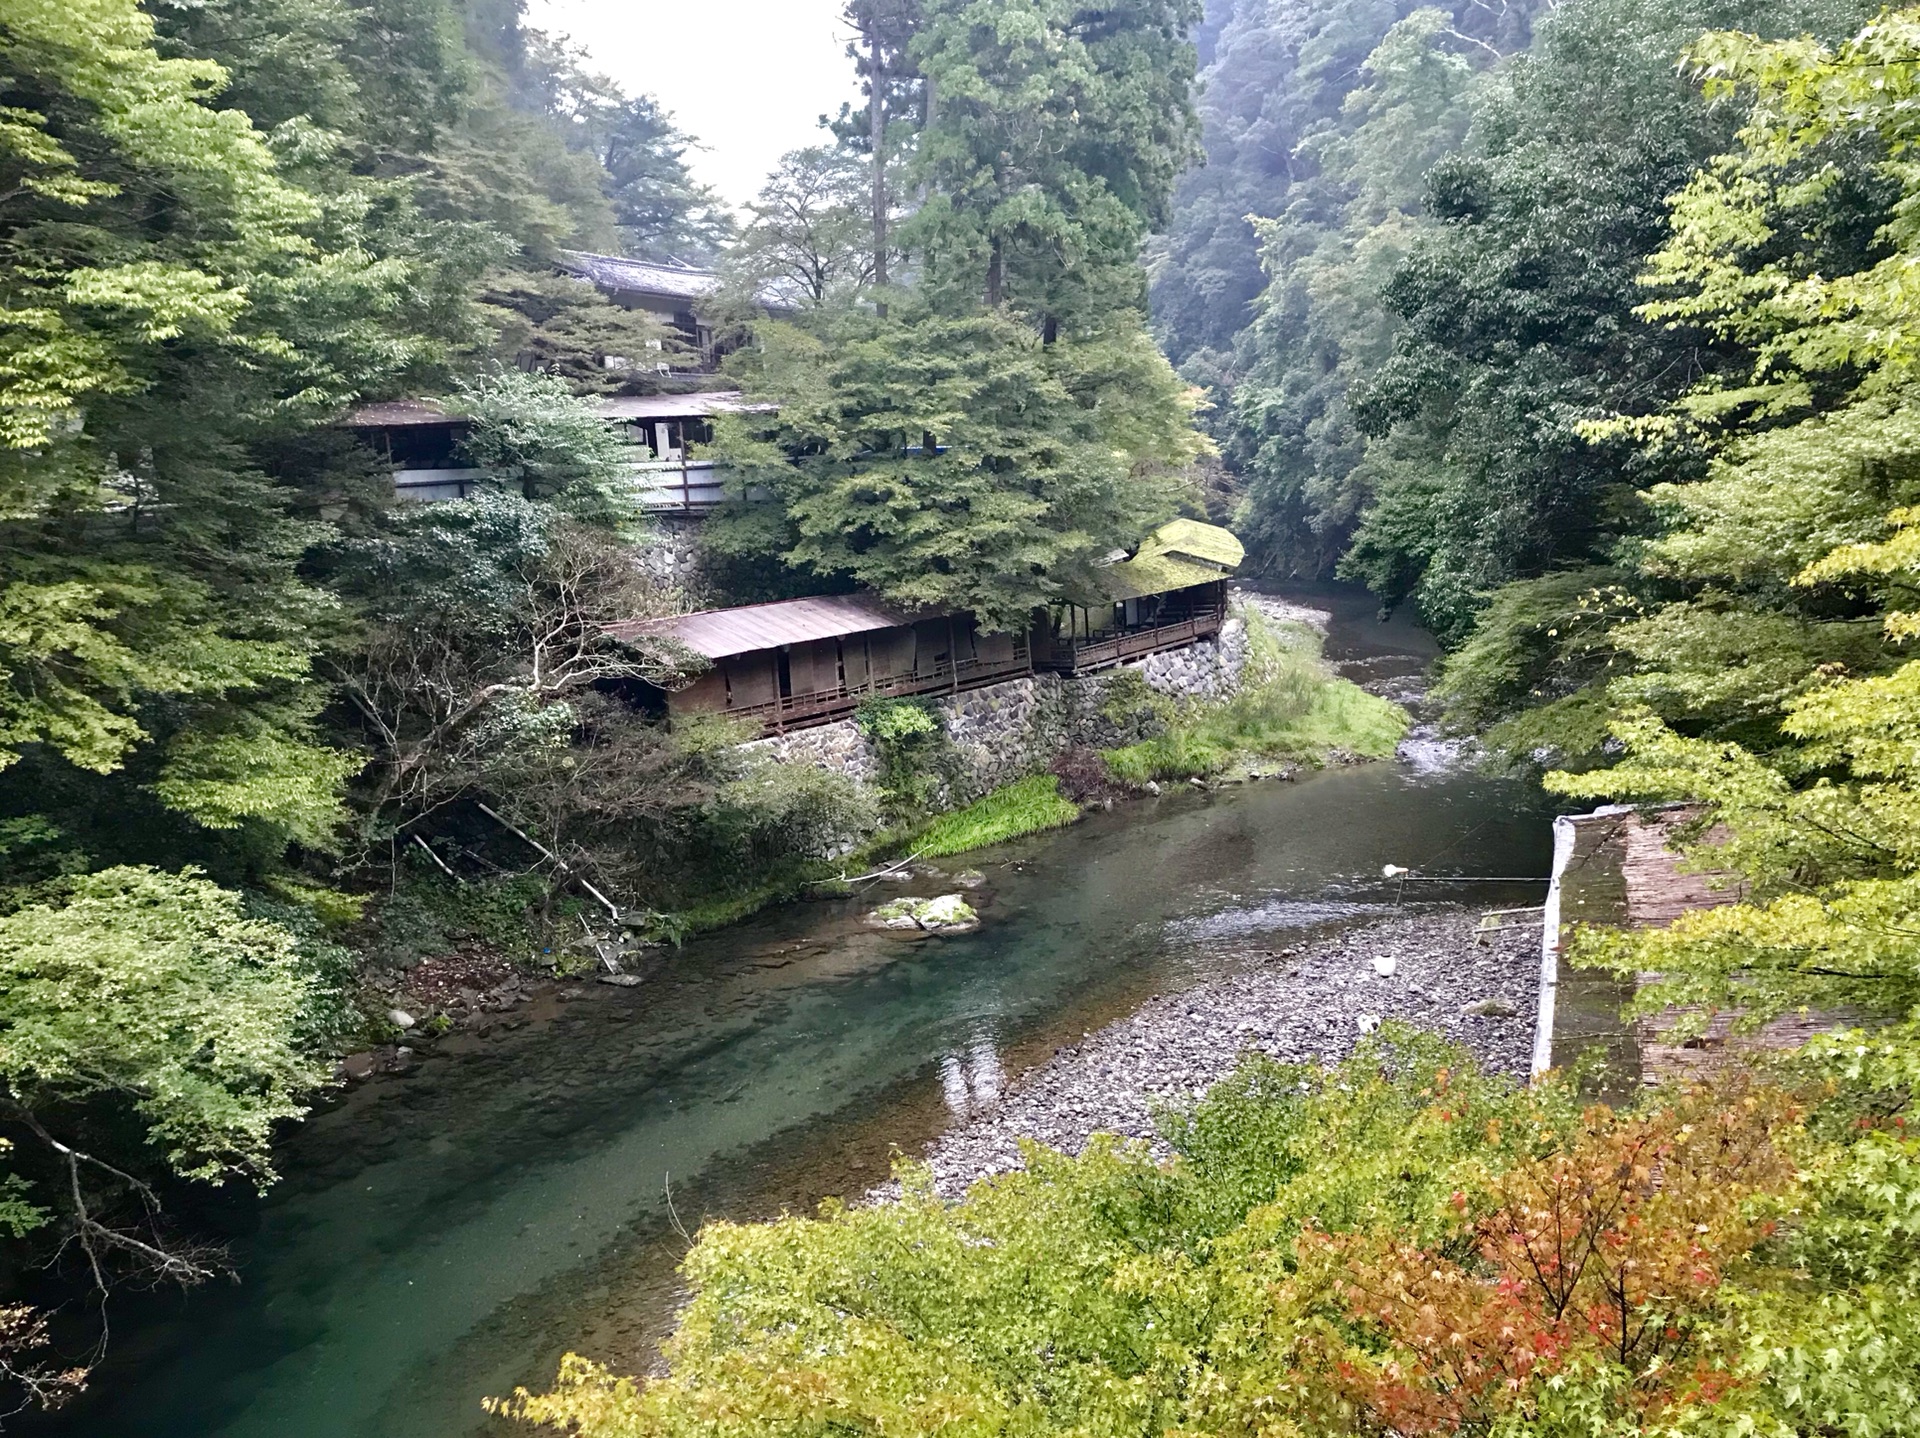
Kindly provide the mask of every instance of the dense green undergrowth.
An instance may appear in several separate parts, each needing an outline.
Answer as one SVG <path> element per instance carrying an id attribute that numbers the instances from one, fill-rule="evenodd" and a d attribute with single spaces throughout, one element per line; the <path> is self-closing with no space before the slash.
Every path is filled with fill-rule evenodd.
<path id="1" fill-rule="evenodd" d="M 1333 674 L 1320 655 L 1319 635 L 1303 626 L 1271 626 L 1256 613 L 1247 614 L 1249 646 L 1243 688 L 1224 703 L 1170 706 L 1164 732 L 1142 742 L 1102 752 L 1115 779 L 1136 787 L 1152 782 L 1218 776 L 1253 761 L 1272 760 L 1318 765 L 1337 751 L 1364 758 L 1389 758 L 1407 729 L 1407 714 L 1397 706 Z"/>
<path id="2" fill-rule="evenodd" d="M 861 1433 L 1270 1435 L 1611 1438 L 1643 1433 L 1892 1435 L 1910 1428 L 1913 1365 L 1920 1356 L 1920 1256 L 1911 1217 L 1920 1189 L 1920 1143 L 1888 1109 L 1882 1076 L 1852 1074 L 1842 1046 L 1767 1081 L 1726 1074 L 1711 1088 L 1650 1093 L 1632 1108 L 1580 1107 L 1575 1084 L 1555 1075 L 1528 1087 L 1479 1073 L 1468 1051 L 1390 1023 L 1336 1067 L 1283 1066 L 1255 1055 L 1190 1109 L 1162 1116 L 1174 1159 L 1157 1163 L 1144 1145 L 1097 1138 L 1079 1158 L 1026 1144 L 1026 1170 L 980 1181 L 959 1204 L 940 1200 L 920 1167 L 905 1165 L 899 1203 L 823 1206 L 818 1216 L 707 1225 L 685 1262 L 692 1293 L 657 1379 L 621 1379 L 583 1358 L 566 1359 L 556 1392 L 500 1406 L 584 1438 Z"/>
<path id="3" fill-rule="evenodd" d="M 1059 779 L 1051 773 L 1030 776 L 994 791 L 971 804 L 934 819 L 912 844 L 915 850 L 927 857 L 947 856 L 1073 823 L 1081 814 L 1080 806 L 1061 794 Z"/>

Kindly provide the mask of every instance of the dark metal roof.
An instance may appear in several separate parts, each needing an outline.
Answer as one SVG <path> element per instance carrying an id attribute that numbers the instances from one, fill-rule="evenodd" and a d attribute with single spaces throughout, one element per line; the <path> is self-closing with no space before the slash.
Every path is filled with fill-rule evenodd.
<path id="1" fill-rule="evenodd" d="M 625 420 L 660 418 L 704 417 L 722 413 L 771 411 L 774 406 L 747 404 L 740 391 L 640 396 L 615 396 L 600 402 L 601 411 L 608 419 Z"/>
<path id="2" fill-rule="evenodd" d="M 348 412 L 339 423 L 352 428 L 391 428 L 415 426 L 447 425 L 467 422 L 466 417 L 448 413 L 439 402 L 431 400 L 408 399 L 367 404 Z"/>
<path id="3" fill-rule="evenodd" d="M 676 640 L 707 658 L 716 659 L 805 642 L 910 625 L 916 617 L 865 595 L 813 597 L 701 612 L 665 618 L 607 624 L 605 632 L 619 640 L 656 636 Z"/>
<path id="4" fill-rule="evenodd" d="M 605 289 L 682 300 L 696 300 L 714 293 L 721 286 L 718 276 L 711 271 L 679 266 L 657 264 L 630 258 L 567 250 L 561 250 L 559 266 Z"/>

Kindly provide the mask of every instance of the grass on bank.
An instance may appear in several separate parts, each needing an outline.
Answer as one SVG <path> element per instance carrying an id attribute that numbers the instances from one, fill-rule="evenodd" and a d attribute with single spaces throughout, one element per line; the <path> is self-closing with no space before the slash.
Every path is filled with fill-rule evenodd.
<path id="1" fill-rule="evenodd" d="M 1250 759 L 1278 759 L 1318 765 L 1335 749 L 1374 759 L 1390 757 L 1406 731 L 1409 718 L 1400 707 L 1334 675 L 1319 654 L 1319 635 L 1300 625 L 1279 631 L 1250 613 L 1248 666 L 1253 681 L 1223 704 L 1185 707 L 1171 716 L 1165 734 L 1102 754 L 1115 779 L 1131 785 L 1214 776 Z"/>
<path id="2" fill-rule="evenodd" d="M 912 848 L 927 857 L 947 856 L 1072 823 L 1081 815 L 1080 807 L 1061 793 L 1059 779 L 1051 773 L 1030 776 L 994 791 L 966 807 L 935 818 L 913 842 Z"/>
<path id="3" fill-rule="evenodd" d="M 948 856 L 1071 823 L 1082 815 L 1080 807 L 1060 793 L 1059 781 L 1052 773 L 1032 776 L 992 792 L 964 808 L 934 817 L 924 828 L 883 832 L 834 862 L 813 860 L 750 890 L 717 896 L 673 912 L 660 914 L 642 936 L 650 940 L 674 943 L 733 924 L 771 905 L 809 893 L 824 895 L 850 892 L 839 878 L 911 853 L 930 858 Z"/>

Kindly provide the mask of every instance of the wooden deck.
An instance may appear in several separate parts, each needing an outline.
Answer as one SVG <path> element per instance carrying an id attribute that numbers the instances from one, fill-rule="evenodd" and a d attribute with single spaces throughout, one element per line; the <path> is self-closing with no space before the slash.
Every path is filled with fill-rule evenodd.
<path id="1" fill-rule="evenodd" d="M 1747 889 L 1726 875 L 1689 868 L 1671 846 L 1675 831 L 1691 817 L 1689 809 L 1675 808 L 1644 815 L 1630 810 L 1604 811 L 1571 819 L 1576 835 L 1565 872 L 1559 876 L 1565 921 L 1644 928 L 1666 926 L 1685 913 L 1742 901 Z M 1569 1062 L 1583 1039 L 1604 1043 L 1616 1068 L 1636 1067 L 1640 1086 L 1688 1082 L 1737 1061 L 1742 1054 L 1795 1048 L 1818 1034 L 1850 1026 L 1857 1018 L 1842 1012 L 1815 1012 L 1782 1016 L 1752 1033 L 1734 1033 L 1741 1017 L 1737 1009 L 1715 1013 L 1697 1036 L 1681 1037 L 1673 1032 L 1684 1020 L 1698 1017 L 1698 1009 L 1671 1007 L 1623 1025 L 1606 1023 L 1590 1011 L 1583 1021 L 1575 1011 L 1557 1019 L 1554 1031 L 1555 1063 Z M 1618 1000 L 1629 996 L 1629 988 L 1590 971 L 1570 970 L 1562 963 L 1559 981 L 1563 996 L 1575 988 L 1598 1000 L 1611 982 Z M 1658 976 L 1642 974 L 1642 987 Z"/>
<path id="2" fill-rule="evenodd" d="M 1045 667 L 1069 675 L 1097 672 L 1152 653 L 1181 648 L 1219 633 L 1225 616 L 1217 611 L 1192 616 L 1173 622 L 1148 628 L 1083 639 L 1055 640 Z"/>

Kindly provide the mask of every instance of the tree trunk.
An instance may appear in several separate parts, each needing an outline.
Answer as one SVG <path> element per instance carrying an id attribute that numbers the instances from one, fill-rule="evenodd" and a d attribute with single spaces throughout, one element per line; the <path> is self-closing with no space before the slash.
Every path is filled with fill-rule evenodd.
<path id="1" fill-rule="evenodd" d="M 883 293 L 888 283 L 888 239 L 883 69 L 878 17 L 869 13 L 869 125 L 873 167 L 872 183 L 873 276 L 876 290 Z M 876 313 L 882 318 L 886 318 L 888 307 L 883 298 L 876 301 Z"/>
<path id="2" fill-rule="evenodd" d="M 1001 237 L 995 236 L 992 240 L 986 282 L 985 304 L 990 309 L 996 309 L 1002 304 L 1004 287 L 1004 263 Z"/>

